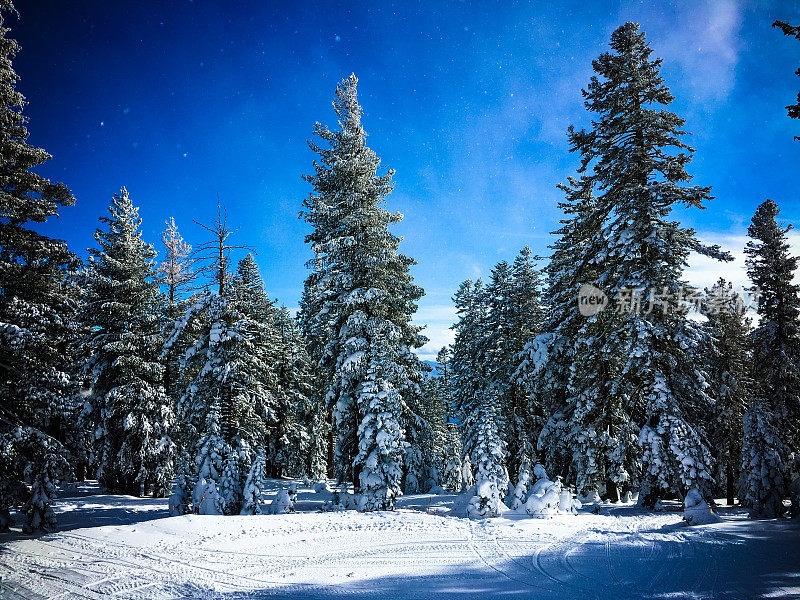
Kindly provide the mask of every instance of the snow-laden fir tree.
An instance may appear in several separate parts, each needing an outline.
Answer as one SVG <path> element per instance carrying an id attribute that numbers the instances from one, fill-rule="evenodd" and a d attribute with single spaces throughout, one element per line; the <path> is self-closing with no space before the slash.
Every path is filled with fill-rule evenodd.
<path id="1" fill-rule="evenodd" d="M 710 494 L 712 462 L 703 430 L 692 426 L 700 421 L 710 403 L 701 361 L 693 354 L 702 336 L 701 328 L 689 318 L 681 298 L 695 293 L 681 277 L 690 251 L 727 259 L 716 247 L 703 246 L 692 231 L 669 219 L 674 206 L 701 208 L 710 195 L 710 187 L 691 186 L 686 168 L 694 150 L 682 140 L 684 120 L 665 108 L 674 100 L 659 72 L 661 60 L 651 58 L 652 51 L 636 23 L 626 23 L 611 34 L 611 50 L 593 62 L 595 74 L 584 92 L 585 106 L 595 116 L 590 130 L 568 129 L 572 150 L 581 153 L 581 172 L 598 194 L 596 200 L 601 222 L 597 236 L 588 243 L 595 248 L 591 258 L 598 266 L 597 286 L 616 302 L 616 310 L 605 310 L 589 318 L 579 335 L 573 366 L 583 371 L 570 377 L 579 417 L 572 419 L 585 424 L 585 438 L 608 434 L 612 443 L 619 438 L 623 445 L 608 453 L 612 483 L 630 477 L 623 471 L 629 451 L 625 433 L 619 434 L 614 424 L 633 421 L 640 426 L 639 441 L 642 448 L 642 491 L 639 501 L 651 507 L 664 492 L 684 493 L 695 486 L 704 494 Z M 581 469 L 601 477 L 597 457 L 587 453 Z"/>
<path id="2" fill-rule="evenodd" d="M 455 421 L 456 408 L 453 395 L 451 371 L 451 352 L 449 347 L 445 346 L 437 353 L 437 377 L 431 379 L 431 383 L 436 389 L 436 395 L 443 406 L 444 431 L 438 434 L 441 440 L 435 443 L 440 447 L 441 458 L 439 478 L 439 485 L 448 491 L 456 492 L 461 491 L 462 459 L 463 452 L 461 436 L 458 425 Z"/>
<path id="3" fill-rule="evenodd" d="M 97 478 L 109 492 L 140 495 L 143 487 L 144 493 L 159 496 L 169 495 L 173 473 L 173 443 L 170 437 L 174 419 L 174 410 L 163 389 L 163 368 L 152 348 L 159 343 L 161 302 L 158 285 L 154 280 L 153 247 L 142 240 L 140 230 L 141 220 L 124 186 L 113 198 L 108 216 L 99 218 L 102 225 L 94 235 L 98 247 L 90 250 L 89 290 L 84 309 L 84 319 L 91 331 L 80 344 L 87 356 L 84 368 L 90 377 L 91 391 L 87 398 L 85 412 L 92 429 L 92 461 L 97 470 Z"/>
<path id="4" fill-rule="evenodd" d="M 202 435 L 198 441 L 195 460 L 196 470 L 196 483 L 193 491 L 192 502 L 196 512 L 200 514 L 213 515 L 222 514 L 225 508 L 224 501 L 220 494 L 222 479 L 227 459 L 231 452 L 229 444 L 223 439 L 220 424 L 220 411 L 216 404 L 209 409 Z"/>
<path id="5" fill-rule="evenodd" d="M 469 517 L 493 517 L 501 514 L 502 500 L 508 488 L 509 479 L 505 465 L 506 449 L 500 435 L 497 415 L 498 395 L 493 389 L 480 392 L 475 412 L 467 418 L 467 438 L 465 442 L 465 450 L 469 453 L 475 473 L 475 496 L 470 500 L 467 510 Z"/>
<path id="6" fill-rule="evenodd" d="M 182 458 L 177 462 L 176 476 L 173 491 L 168 503 L 170 516 L 180 516 L 186 514 L 194 513 L 193 500 L 193 493 L 196 483 L 196 470 L 194 467 L 194 456 L 191 457 L 191 465 L 189 459 L 187 459 L 188 453 L 187 451 Z"/>
<path id="7" fill-rule="evenodd" d="M 328 379 L 324 370 L 316 367 L 323 364 L 327 340 L 332 336 L 329 320 L 317 317 L 322 309 L 322 297 L 318 285 L 320 273 L 315 271 L 309 274 L 304 284 L 304 288 L 297 317 L 297 321 L 304 341 L 311 368 L 310 389 L 310 398 L 315 416 L 314 441 L 315 452 L 324 465 L 324 470 L 319 471 L 319 477 L 332 477 L 336 474 L 334 462 L 334 437 L 332 429 L 333 419 L 332 411 L 327 399 Z"/>
<path id="8" fill-rule="evenodd" d="M 249 384 L 243 383 L 241 389 L 246 392 L 247 388 L 258 389 L 262 392 L 253 398 L 254 414 L 261 422 L 263 440 L 257 441 L 255 437 L 245 435 L 245 439 L 252 444 L 262 443 L 266 451 L 268 470 L 272 476 L 280 476 L 281 452 L 289 442 L 285 432 L 293 427 L 294 414 L 284 389 L 281 388 L 277 373 L 280 349 L 283 343 L 275 322 L 278 311 L 268 296 L 261 276 L 252 254 L 248 254 L 237 264 L 237 271 L 230 288 L 232 297 L 231 308 L 242 316 L 236 327 L 241 334 L 231 348 L 241 361 L 234 365 L 229 364 L 229 369 L 237 369 L 254 383 Z M 232 370 L 231 375 L 236 376 Z"/>
<path id="9" fill-rule="evenodd" d="M 783 516 L 785 509 L 783 502 L 787 494 L 788 452 L 781 438 L 776 416 L 771 403 L 757 397 L 751 403 L 744 415 L 743 422 L 742 461 L 738 494 L 741 505 L 750 509 L 750 516 L 756 518 L 773 518 Z"/>
<path id="10" fill-rule="evenodd" d="M 10 0 L 1 0 L 0 5 L 0 154 L 3 166 L 0 176 L 0 399 L 0 497 L 0 531 L 8 526 L 10 506 L 26 503 L 27 528 L 53 529 L 50 508 L 50 485 L 71 477 L 71 463 L 77 463 L 80 439 L 73 430 L 77 419 L 73 400 L 74 384 L 70 346 L 76 335 L 76 304 L 67 279 L 78 263 L 63 241 L 50 238 L 39 231 L 37 225 L 58 214 L 59 207 L 74 205 L 74 197 L 65 185 L 49 181 L 31 170 L 50 159 L 46 151 L 28 144 L 27 118 L 21 113 L 26 100 L 16 88 L 18 79 L 11 62 L 19 50 L 17 42 L 6 37 L 5 15 L 17 13 Z M 34 486 L 32 495 L 27 484 Z"/>
<path id="11" fill-rule="evenodd" d="M 745 314 L 744 298 L 733 291 L 731 284 L 721 277 L 712 288 L 706 290 L 703 311 L 708 320 L 708 327 L 711 343 L 708 352 L 708 371 L 709 394 L 715 401 L 708 427 L 712 453 L 717 465 L 717 479 L 729 505 L 733 504 L 740 473 L 742 442 L 742 421 L 751 391 L 748 339 L 750 320 Z"/>
<path id="12" fill-rule="evenodd" d="M 582 285 L 596 280 L 599 266 L 595 260 L 596 249 L 603 213 L 597 210 L 597 201 L 593 194 L 591 181 L 583 177 L 577 180 L 570 177 L 568 183 L 559 185 L 566 198 L 559 204 L 565 215 L 558 230 L 553 233 L 558 237 L 551 247 L 553 252 L 545 271 L 547 275 L 547 317 L 542 326 L 542 332 L 526 345 L 518 374 L 530 394 L 530 411 L 542 410 L 548 418 L 536 443 L 542 460 L 550 472 L 562 475 L 568 483 L 576 484 L 579 492 L 586 495 L 596 493 L 606 476 L 605 461 L 601 460 L 601 470 L 588 471 L 582 467 L 586 456 L 604 456 L 612 445 L 606 442 L 620 439 L 612 434 L 588 438 L 592 443 L 587 452 L 580 448 L 586 426 L 584 414 L 579 408 L 579 391 L 570 386 L 581 333 L 587 322 L 577 307 L 577 294 Z M 609 384 L 607 368 L 595 371 L 594 386 L 608 398 L 604 391 Z M 609 432 L 611 422 L 595 426 L 602 431 Z M 595 411 L 601 420 L 615 413 Z M 635 470 L 629 466 L 624 472 L 635 476 Z M 631 480 L 617 482 L 624 485 L 631 485 Z M 610 492 L 617 488 L 613 484 L 607 486 Z M 629 435 L 624 438 L 634 447 Z"/>
<path id="13" fill-rule="evenodd" d="M 255 455 L 246 440 L 237 439 L 229 448 L 219 486 L 220 497 L 224 515 L 239 515 L 244 503 L 244 492 L 249 472 L 255 459 Z"/>
<path id="14" fill-rule="evenodd" d="M 487 307 L 479 342 L 479 352 L 486 367 L 486 377 L 498 391 L 502 419 L 501 432 L 508 449 L 508 469 L 516 474 L 523 462 L 535 460 L 536 441 L 542 428 L 542 413 L 537 406 L 531 405 L 523 387 L 515 376 L 519 361 L 519 357 L 525 346 L 540 330 L 544 315 L 539 299 L 541 278 L 530 249 L 526 247 L 519 253 L 512 266 L 502 260 L 492 271 L 490 282 L 485 291 Z"/>
<path id="15" fill-rule="evenodd" d="M 414 350 L 425 342 L 417 327 L 409 323 L 423 291 L 413 283 L 409 270 L 414 261 L 398 252 L 400 239 L 389 232 L 388 225 L 401 221 L 402 215 L 386 211 L 381 205 L 391 190 L 393 170 L 379 176 L 380 160 L 366 144 L 366 134 L 361 124 L 362 109 L 357 102 L 357 78 L 353 75 L 338 84 L 333 106 L 340 124 L 335 132 L 317 123 L 313 131 L 323 143 L 310 142 L 311 149 L 319 155 L 314 174 L 305 177 L 314 189 L 304 203 L 303 217 L 314 229 L 306 238 L 315 254 L 305 296 L 304 329 L 312 336 L 319 334 L 325 338 L 308 341 L 312 347 L 322 348 L 319 365 L 325 376 L 327 404 L 332 408 L 336 435 L 335 460 L 339 479 L 352 481 L 363 496 L 363 508 L 392 508 L 400 486 L 403 436 L 400 423 L 407 409 L 402 395 L 419 393 L 420 369 Z"/>
<path id="16" fill-rule="evenodd" d="M 247 515 L 261 514 L 261 507 L 262 497 L 265 487 L 265 480 L 267 476 L 265 470 L 266 466 L 264 452 L 259 451 L 249 471 L 243 490 L 243 500 L 242 509 L 240 514 Z"/>
<path id="17" fill-rule="evenodd" d="M 187 323 L 197 320 L 200 326 L 200 333 L 194 344 L 186 351 L 181 364 L 185 390 L 178 404 L 178 411 L 182 432 L 181 442 L 189 449 L 204 435 L 212 407 L 218 404 L 221 434 L 227 443 L 244 440 L 253 448 L 260 448 L 267 444 L 267 429 L 275 424 L 274 395 L 264 381 L 264 375 L 271 375 L 271 371 L 261 358 L 252 336 L 254 325 L 238 310 L 233 300 L 206 292 L 178 323 L 167 343 L 174 339 Z"/>
<path id="18" fill-rule="evenodd" d="M 759 324 L 751 335 L 753 394 L 756 399 L 744 415 L 745 432 L 742 451 L 742 469 L 739 494 L 742 505 L 749 507 L 754 516 L 781 514 L 783 506 L 777 501 L 786 495 L 788 451 L 798 450 L 800 409 L 800 371 L 797 364 L 800 359 L 800 300 L 794 278 L 798 259 L 790 255 L 787 233 L 791 227 L 780 227 L 776 219 L 780 210 L 774 201 L 768 200 L 759 206 L 748 229 L 749 241 L 745 249 L 748 274 L 753 284 L 753 292 L 758 298 Z"/>
<path id="19" fill-rule="evenodd" d="M 326 471 L 325 465 L 327 445 L 325 414 L 314 401 L 314 392 L 311 362 L 305 347 L 305 341 L 296 321 L 291 316 L 286 306 L 275 311 L 273 323 L 278 337 L 278 349 L 274 369 L 277 379 L 278 405 L 287 407 L 282 433 L 285 442 L 279 452 L 277 460 L 283 475 L 298 477 L 306 475 L 317 478 L 324 478 Z"/>
<path id="20" fill-rule="evenodd" d="M 776 220 L 780 210 L 774 201 L 768 199 L 759 206 L 748 229 L 749 240 L 745 248 L 747 271 L 758 299 L 759 324 L 752 334 L 755 395 L 768 400 L 771 411 L 775 414 L 784 442 L 794 451 L 800 449 L 800 330 L 800 286 L 794 283 L 794 274 L 797 269 L 798 259 L 791 255 L 787 235 L 792 226 L 780 227 Z"/>
<path id="21" fill-rule="evenodd" d="M 236 446 L 241 439 L 250 448 L 272 448 L 269 455 L 273 465 L 277 465 L 277 454 L 281 446 L 279 428 L 281 412 L 278 407 L 275 392 L 277 381 L 272 366 L 278 341 L 273 322 L 275 309 L 265 292 L 256 266 L 251 257 L 244 260 L 237 277 L 232 277 L 221 268 L 219 278 L 227 284 L 225 297 L 209 292 L 200 295 L 182 318 L 175 323 L 167 340 L 165 354 L 191 323 L 197 329 L 195 341 L 185 352 L 181 361 L 183 393 L 178 405 L 182 430 L 182 442 L 187 449 L 193 447 L 202 435 L 212 406 L 219 405 L 221 434 L 227 443 Z"/>

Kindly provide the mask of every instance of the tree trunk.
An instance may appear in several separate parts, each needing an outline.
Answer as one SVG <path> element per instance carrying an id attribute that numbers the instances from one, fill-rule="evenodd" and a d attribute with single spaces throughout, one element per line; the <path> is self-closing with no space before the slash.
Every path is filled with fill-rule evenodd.
<path id="1" fill-rule="evenodd" d="M 327 413 L 327 421 L 329 425 L 327 451 L 327 457 L 326 461 L 327 465 L 327 476 L 333 479 L 336 475 L 334 460 L 334 450 L 335 446 L 334 437 L 333 422 L 332 411 L 328 410 Z"/>
<path id="2" fill-rule="evenodd" d="M 734 503 L 734 499 L 735 491 L 733 471 L 730 460 L 726 466 L 726 480 L 727 504 L 731 507 Z"/>
<path id="3" fill-rule="evenodd" d="M 614 482 L 609 479 L 607 479 L 605 484 L 607 501 L 614 503 L 619 502 L 620 499 L 619 490 L 615 482 Z"/>

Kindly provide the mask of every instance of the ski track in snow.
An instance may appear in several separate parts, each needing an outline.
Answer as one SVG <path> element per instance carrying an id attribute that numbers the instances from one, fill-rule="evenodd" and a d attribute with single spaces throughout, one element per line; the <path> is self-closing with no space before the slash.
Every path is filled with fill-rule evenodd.
<path id="1" fill-rule="evenodd" d="M 508 595 L 541 599 L 712 598 L 800 598 L 800 523 L 788 521 L 747 521 L 738 510 L 728 509 L 723 523 L 691 528 L 682 523 L 679 513 L 648 514 L 630 506 L 605 506 L 602 514 L 563 515 L 551 519 L 509 518 L 474 520 L 444 516 L 455 497 L 451 494 L 430 499 L 439 515 L 425 514 L 430 496 L 404 497 L 394 513 L 308 512 L 276 516 L 156 518 L 164 508 L 159 501 L 107 496 L 61 499 L 62 513 L 71 512 L 73 529 L 37 538 L 0 534 L 0 600 L 97 600 L 107 598 L 139 600 L 301 598 L 489 598 Z M 315 506 L 312 492 L 301 492 L 304 507 Z M 106 502 L 115 517 L 97 518 Z M 90 527 L 115 518 L 121 524 Z"/>

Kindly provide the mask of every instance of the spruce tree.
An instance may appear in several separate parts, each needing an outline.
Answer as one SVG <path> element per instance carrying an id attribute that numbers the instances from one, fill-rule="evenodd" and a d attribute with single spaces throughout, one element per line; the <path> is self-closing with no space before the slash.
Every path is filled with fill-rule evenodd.
<path id="1" fill-rule="evenodd" d="M 18 78 L 11 63 L 19 49 L 17 42 L 6 37 L 5 15 L 16 13 L 11 0 L 1 0 L 0 5 L 0 151 L 3 167 L 0 177 L 0 396 L 4 399 L 0 407 L 0 510 L 0 531 L 8 526 L 9 506 L 26 503 L 27 529 L 52 529 L 54 525 L 49 507 L 51 486 L 72 476 L 70 462 L 78 462 L 80 457 L 72 456 L 67 448 L 75 421 L 74 384 L 70 347 L 76 333 L 76 304 L 67 284 L 69 275 L 79 262 L 63 241 L 51 238 L 37 231 L 38 225 L 57 215 L 60 207 L 73 205 L 75 201 L 66 185 L 52 182 L 34 172 L 34 168 L 51 158 L 46 151 L 28 144 L 27 118 L 21 113 L 26 99 L 16 88 Z M 33 496 L 25 483 L 34 485 Z"/>
<path id="2" fill-rule="evenodd" d="M 475 479 L 476 491 L 467 508 L 468 515 L 472 517 L 494 517 L 500 514 L 502 507 L 502 499 L 508 488 L 508 473 L 505 466 L 506 458 L 506 449 L 499 432 L 497 409 L 498 400 L 496 391 L 490 389 L 480 392 L 476 411 L 467 418 L 467 438 L 465 442 L 465 449 L 469 454 L 471 462 L 475 469 Z"/>
<path id="3" fill-rule="evenodd" d="M 337 438 L 335 452 L 339 480 L 351 480 L 363 495 L 362 509 L 392 508 L 400 487 L 403 440 L 401 420 L 408 407 L 402 395 L 419 393 L 420 367 L 413 350 L 425 342 L 418 329 L 410 322 L 423 291 L 413 283 L 409 270 L 414 261 L 398 252 L 400 239 L 388 231 L 389 225 L 400 221 L 403 215 L 388 212 L 381 205 L 392 188 L 393 170 L 379 176 L 380 160 L 366 144 L 366 134 L 361 124 L 362 109 L 357 101 L 357 78 L 353 75 L 338 84 L 333 107 L 341 126 L 335 132 L 317 123 L 313 131 L 324 144 L 308 143 L 319 156 L 313 175 L 304 176 L 314 189 L 304 203 L 303 217 L 314 229 L 306 238 L 314 251 L 313 272 L 309 278 L 314 290 L 306 289 L 306 309 L 314 312 L 304 315 L 305 330 L 325 337 L 308 343 L 324 350 L 319 358 L 326 382 L 326 397 L 332 412 Z"/>
<path id="4" fill-rule="evenodd" d="M 745 415 L 740 488 L 740 502 L 752 510 L 753 516 L 782 515 L 782 498 L 786 495 L 788 451 L 797 451 L 800 440 L 800 371 L 797 365 L 800 358 L 800 307 L 799 288 L 793 281 L 798 259 L 790 255 L 787 234 L 792 226 L 780 227 L 776 221 L 780 209 L 773 200 L 767 200 L 759 206 L 748 229 L 749 241 L 745 249 L 748 274 L 754 286 L 752 291 L 758 296 L 759 323 L 751 336 L 752 349 L 753 403 Z"/>
<path id="5" fill-rule="evenodd" d="M 571 375 L 571 386 L 584 439 L 605 437 L 612 482 L 626 481 L 630 476 L 624 467 L 631 451 L 625 424 L 634 419 L 641 428 L 638 441 L 642 448 L 642 503 L 651 507 L 664 492 L 683 494 L 694 486 L 709 495 L 712 465 L 704 432 L 694 427 L 711 402 L 705 390 L 705 376 L 693 351 L 703 336 L 698 326 L 687 318 L 683 298 L 694 292 L 681 277 L 690 251 L 726 259 L 717 247 L 702 246 L 692 231 L 669 219 L 674 206 L 701 208 L 710 197 L 710 188 L 688 185 L 691 176 L 685 171 L 694 150 L 682 140 L 684 120 L 665 109 L 674 99 L 659 73 L 661 59 L 651 59 L 652 51 L 636 23 L 626 23 L 611 34 L 611 50 L 592 62 L 595 72 L 584 95 L 586 108 L 595 115 L 591 130 L 568 129 L 572 150 L 581 153 L 581 171 L 590 187 L 600 192 L 596 199 L 600 232 L 589 242 L 598 271 L 596 284 L 617 302 L 617 310 L 605 310 L 589 318 L 578 336 L 575 360 L 582 373 Z M 603 477 L 594 442 L 578 455 L 585 457 L 582 469 L 598 486 Z"/>
<path id="6" fill-rule="evenodd" d="M 142 485 L 145 493 L 160 496 L 169 494 L 173 472 L 173 443 L 170 437 L 175 413 L 163 389 L 163 366 L 153 354 L 153 345 L 159 342 L 161 301 L 157 284 L 154 280 L 153 247 L 142 240 L 140 230 L 141 220 L 124 186 L 114 197 L 107 216 L 99 219 L 104 228 L 97 229 L 94 237 L 100 247 L 90 250 L 90 288 L 85 307 L 85 321 L 92 331 L 81 343 L 88 357 L 84 368 L 91 378 L 91 393 L 87 399 L 88 413 L 94 429 L 92 454 L 99 480 L 109 492 L 140 495 Z"/>
<path id="7" fill-rule="evenodd" d="M 281 433 L 285 441 L 277 459 L 285 476 L 300 477 L 306 475 L 319 478 L 325 476 L 325 459 L 326 445 L 324 411 L 320 411 L 314 401 L 314 393 L 311 363 L 305 347 L 305 341 L 295 320 L 285 306 L 275 311 L 273 323 L 278 337 L 278 349 L 274 368 L 277 378 L 279 405 L 285 407 L 285 416 Z"/>
<path id="8" fill-rule="evenodd" d="M 753 293 L 758 295 L 759 324 L 752 334 L 755 394 L 768 401 L 768 406 L 775 415 L 784 441 L 793 450 L 800 449 L 800 359 L 800 296 L 800 287 L 793 282 L 799 259 L 790 255 L 787 235 L 792 226 L 780 227 L 776 220 L 780 211 L 775 201 L 767 200 L 759 206 L 748 229 L 748 236 L 753 239 L 747 243 L 745 250 L 748 274 L 753 284 Z"/>

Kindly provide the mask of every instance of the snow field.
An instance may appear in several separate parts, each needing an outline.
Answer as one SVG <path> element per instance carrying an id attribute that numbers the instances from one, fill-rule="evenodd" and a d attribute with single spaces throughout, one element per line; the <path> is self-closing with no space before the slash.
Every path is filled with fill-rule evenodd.
<path id="1" fill-rule="evenodd" d="M 602 505 L 601 514 L 558 515 L 545 520 L 520 515 L 478 520 L 428 514 L 427 507 L 444 514 L 453 508 L 457 495 L 422 495 L 401 497 L 395 512 L 319 511 L 329 492 L 318 493 L 300 484 L 295 513 L 275 515 L 167 517 L 166 501 L 90 494 L 58 500 L 56 510 L 65 531 L 37 538 L 13 534 L 0 537 L 0 572 L 5 600 L 130 598 L 136 600 L 359 597 L 368 598 L 492 598 L 496 597 L 575 598 L 711 598 L 800 597 L 800 522 L 788 520 L 750 521 L 742 510 L 721 508 L 722 523 L 688 527 L 677 504 L 664 513 L 647 513 L 631 505 Z M 290 482 L 270 480 L 270 500 Z"/>

